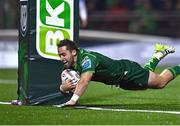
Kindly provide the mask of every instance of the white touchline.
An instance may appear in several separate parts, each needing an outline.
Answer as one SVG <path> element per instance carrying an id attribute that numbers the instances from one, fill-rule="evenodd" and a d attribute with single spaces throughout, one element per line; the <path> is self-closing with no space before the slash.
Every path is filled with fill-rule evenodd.
<path id="1" fill-rule="evenodd" d="M 93 110 L 104 111 L 108 111 L 123 112 L 134 112 L 149 113 L 160 113 L 169 114 L 173 114 L 180 115 L 180 111 L 169 111 L 155 110 L 135 110 L 131 109 L 133 110 L 129 109 L 115 109 L 107 108 L 93 107 L 80 106 L 78 107 L 78 106 L 74 108 L 82 109 Z"/>
<path id="2" fill-rule="evenodd" d="M 0 84 L 17 84 L 17 80 L 0 80 Z"/>
<path id="3" fill-rule="evenodd" d="M 0 102 L 0 104 L 11 104 L 11 102 Z"/>

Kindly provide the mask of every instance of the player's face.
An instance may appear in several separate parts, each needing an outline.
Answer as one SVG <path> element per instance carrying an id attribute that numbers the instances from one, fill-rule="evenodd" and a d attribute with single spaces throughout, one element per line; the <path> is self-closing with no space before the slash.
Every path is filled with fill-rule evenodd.
<path id="1" fill-rule="evenodd" d="M 63 47 L 58 48 L 58 53 L 61 60 L 64 64 L 64 67 L 67 68 L 68 68 L 74 65 L 75 62 L 76 50 L 71 50 L 73 51 L 68 50 L 66 46 L 61 46 Z"/>

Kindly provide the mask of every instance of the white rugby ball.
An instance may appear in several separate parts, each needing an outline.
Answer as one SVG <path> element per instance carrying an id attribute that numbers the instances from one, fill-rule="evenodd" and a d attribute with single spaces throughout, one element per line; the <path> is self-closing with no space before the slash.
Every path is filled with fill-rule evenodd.
<path id="1" fill-rule="evenodd" d="M 80 79 L 80 75 L 75 71 L 71 69 L 67 69 L 63 70 L 63 72 L 61 74 L 61 80 L 64 81 L 69 79 L 72 80 L 73 84 L 77 84 Z"/>

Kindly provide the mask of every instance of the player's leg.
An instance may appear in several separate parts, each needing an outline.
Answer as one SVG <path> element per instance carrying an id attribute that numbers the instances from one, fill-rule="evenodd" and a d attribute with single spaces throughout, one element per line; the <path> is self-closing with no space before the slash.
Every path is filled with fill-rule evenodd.
<path id="1" fill-rule="evenodd" d="M 172 67 L 166 69 L 159 75 L 155 73 L 150 71 L 148 83 L 148 88 L 153 88 L 160 89 L 165 87 L 168 83 L 169 82 L 174 79 L 174 78 L 180 74 L 180 65 Z"/>
<path id="2" fill-rule="evenodd" d="M 166 56 L 171 53 L 174 53 L 175 51 L 176 50 L 172 47 L 165 45 L 160 44 L 156 44 L 155 47 L 153 56 L 150 58 L 149 62 L 144 65 L 144 68 L 150 70 L 150 71 L 154 71 L 156 67 L 160 60 L 164 58 Z"/>

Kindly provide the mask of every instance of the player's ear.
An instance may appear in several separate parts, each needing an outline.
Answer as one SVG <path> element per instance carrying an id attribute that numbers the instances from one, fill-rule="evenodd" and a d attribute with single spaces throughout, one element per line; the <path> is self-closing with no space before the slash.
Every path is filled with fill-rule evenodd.
<path id="1" fill-rule="evenodd" d="M 75 56 L 77 55 L 77 52 L 74 48 L 72 51 L 72 55 Z"/>

